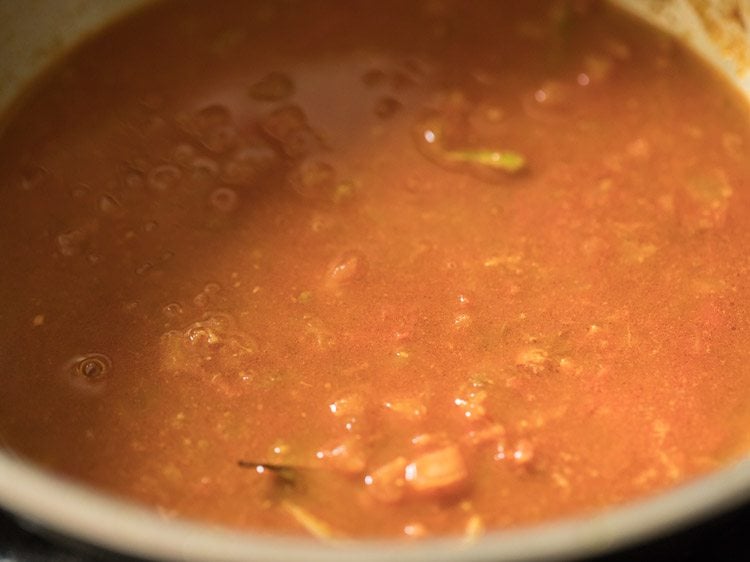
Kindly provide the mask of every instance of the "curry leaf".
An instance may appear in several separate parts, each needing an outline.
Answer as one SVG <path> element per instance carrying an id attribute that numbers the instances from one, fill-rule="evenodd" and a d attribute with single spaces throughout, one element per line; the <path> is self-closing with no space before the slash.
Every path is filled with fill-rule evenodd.
<path id="1" fill-rule="evenodd" d="M 526 160 L 521 154 L 514 151 L 478 150 L 465 150 L 461 151 L 450 151 L 446 152 L 446 156 L 450 161 L 474 164 L 496 170 L 500 170 L 511 173 L 515 173 L 520 171 L 526 167 Z"/>

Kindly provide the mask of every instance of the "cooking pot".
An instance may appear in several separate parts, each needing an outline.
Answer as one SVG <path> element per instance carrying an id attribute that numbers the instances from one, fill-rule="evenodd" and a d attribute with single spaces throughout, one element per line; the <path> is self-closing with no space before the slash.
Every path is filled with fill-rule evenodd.
<path id="1" fill-rule="evenodd" d="M 616 507 L 602 513 L 520 529 L 492 532 L 470 543 L 459 539 L 432 539 L 414 543 L 363 540 L 328 544 L 311 539 L 252 535 L 185 521 L 167 519 L 141 507 L 117 500 L 44 471 L 0 448 L 0 504 L 21 518 L 55 532 L 113 550 L 143 557 L 188 560 L 370 561 L 381 560 L 480 561 L 557 559 L 592 556 L 672 532 L 680 527 L 710 517 L 750 499 L 750 458 L 657 496 Z M 0 111 L 12 111 L 13 102 L 33 78 L 81 40 L 110 21 L 138 8 L 148 0 L 0 0 Z M 744 93 L 750 97 L 750 0 L 612 0 L 619 5 L 684 40 L 722 72 Z"/>

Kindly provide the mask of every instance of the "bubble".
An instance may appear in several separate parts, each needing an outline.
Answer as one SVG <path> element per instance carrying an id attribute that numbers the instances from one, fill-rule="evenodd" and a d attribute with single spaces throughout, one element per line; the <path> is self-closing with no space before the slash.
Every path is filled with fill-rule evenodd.
<path id="1" fill-rule="evenodd" d="M 238 135 L 234 127 L 229 125 L 214 128 L 204 132 L 201 136 L 201 142 L 203 146 L 213 153 L 221 154 L 226 152 L 237 146 L 238 142 Z"/>
<path id="2" fill-rule="evenodd" d="M 174 330 L 165 333 L 161 338 L 161 354 L 162 368 L 174 372 L 183 372 L 200 377 L 206 386 L 226 395 L 238 396 L 245 392 L 247 383 L 257 375 L 252 366 L 258 354 L 259 347 L 255 339 L 239 330 L 233 317 L 222 313 L 208 313 L 201 320 L 190 324 L 184 331 Z"/>
<path id="3" fill-rule="evenodd" d="M 193 113 L 179 116 L 176 120 L 183 130 L 210 151 L 216 153 L 223 153 L 236 146 L 238 137 L 237 132 L 232 122 L 231 114 L 228 108 L 222 104 L 211 104 Z"/>
<path id="4" fill-rule="evenodd" d="M 278 164 L 279 158 L 276 152 L 270 147 L 264 144 L 259 143 L 251 146 L 246 146 L 236 151 L 229 160 L 225 163 L 222 175 L 222 180 L 226 183 L 233 185 L 246 185 L 257 180 L 259 176 Z"/>
<path id="5" fill-rule="evenodd" d="M 193 159 L 190 165 L 193 179 L 202 180 L 207 180 L 218 176 L 221 171 L 217 162 L 211 158 L 199 156 Z"/>
<path id="6" fill-rule="evenodd" d="M 165 316 L 169 318 L 175 318 L 183 314 L 183 309 L 180 304 L 175 302 L 176 303 L 169 303 L 163 307 L 162 311 Z"/>
<path id="7" fill-rule="evenodd" d="M 321 144 L 318 137 L 310 126 L 305 113 L 298 105 L 288 105 L 279 108 L 268 114 L 261 122 L 261 129 L 273 140 L 279 143 L 284 152 L 289 156 L 295 158 L 303 156 L 310 153 Z"/>
<path id="8" fill-rule="evenodd" d="M 272 72 L 251 86 L 249 90 L 249 95 L 254 99 L 260 101 L 279 101 L 289 97 L 294 93 L 295 89 L 294 84 L 288 76 L 279 72 Z"/>
<path id="9" fill-rule="evenodd" d="M 185 143 L 183 143 L 178 145 L 173 149 L 172 154 L 172 158 L 175 163 L 182 166 L 188 166 L 195 156 L 196 151 L 192 145 Z"/>
<path id="10" fill-rule="evenodd" d="M 214 345 L 219 343 L 221 339 L 218 333 L 212 327 L 199 323 L 189 328 L 186 332 L 186 336 L 188 343 L 195 346 Z"/>
<path id="11" fill-rule="evenodd" d="M 67 363 L 65 369 L 68 373 L 72 384 L 81 390 L 89 392 L 95 392 L 101 389 L 102 385 L 106 380 L 112 369 L 112 363 L 109 357 L 100 353 L 91 353 L 83 355 L 76 356 Z"/>
<path id="12" fill-rule="evenodd" d="M 214 294 L 218 293 L 221 289 L 221 287 L 218 283 L 210 282 L 212 283 L 207 283 L 204 288 L 204 292 L 210 295 L 210 294 Z"/>
<path id="13" fill-rule="evenodd" d="M 178 182 L 182 175 L 180 169 L 173 165 L 164 164 L 155 167 L 150 170 L 147 176 L 148 185 L 153 189 L 159 191 L 165 191 L 169 189 Z"/>

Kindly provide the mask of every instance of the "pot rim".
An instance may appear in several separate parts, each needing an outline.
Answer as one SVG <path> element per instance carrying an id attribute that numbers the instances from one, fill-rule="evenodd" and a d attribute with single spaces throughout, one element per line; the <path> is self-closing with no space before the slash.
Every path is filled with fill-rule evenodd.
<path id="1" fill-rule="evenodd" d="M 555 560 L 592 556 L 626 547 L 698 522 L 750 499 L 750 458 L 744 458 L 725 468 L 668 491 L 594 514 L 521 528 L 491 532 L 471 542 L 462 537 L 429 539 L 415 542 L 400 540 L 351 540 L 326 543 L 310 538 L 247 533 L 182 519 L 168 519 L 147 508 L 105 495 L 36 467 L 6 451 L 0 451 L 0 503 L 20 517 L 44 528 L 113 551 L 141 557 L 191 561 L 210 560 L 221 562 L 252 560 L 316 562 L 361 561 L 436 561 L 461 560 L 469 562 Z"/>
<path id="2" fill-rule="evenodd" d="M 491 532 L 469 543 L 463 538 L 434 538 L 413 542 L 398 540 L 353 540 L 327 544 L 311 538 L 242 532 L 182 519 L 168 519 L 143 506 L 110 496 L 42 469 L 3 448 L 0 442 L 0 505 L 20 517 L 41 527 L 109 550 L 147 558 L 163 558 L 189 561 L 210 560 L 221 562 L 252 560 L 295 562 L 394 561 L 452 561 L 481 562 L 555 560 L 592 556 L 621 549 L 696 523 L 750 500 L 750 457 L 661 493 L 592 514 L 526 527 Z M 631 0 L 609 0 L 688 42 L 717 69 L 721 69 L 750 100 L 750 69 L 741 74 L 723 58 L 699 46 L 706 40 L 691 35 L 673 24 L 675 20 L 650 17 Z M 92 31 L 96 18 L 113 19 L 108 12 L 83 21 L 78 31 L 82 37 Z M 50 61 L 29 59 L 33 76 Z M 92 2 L 94 6 L 112 7 L 113 12 L 129 12 L 112 4 Z M 27 76 L 18 76 L 20 90 L 26 87 Z M 130 11 L 147 1 L 132 0 Z M 0 0 L 0 6 L 12 7 L 13 3 Z M 49 60 L 59 60 L 60 52 Z"/>

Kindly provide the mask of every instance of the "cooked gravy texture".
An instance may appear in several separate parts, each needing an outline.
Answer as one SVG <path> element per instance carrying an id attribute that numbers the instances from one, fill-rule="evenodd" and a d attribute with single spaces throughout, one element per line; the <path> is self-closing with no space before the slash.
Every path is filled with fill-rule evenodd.
<path id="1" fill-rule="evenodd" d="M 97 35 L 51 69 L 5 118 L 0 144 L 0 299 L 1 440 L 4 448 L 67 477 L 154 508 L 167 517 L 184 517 L 256 531 L 338 537 L 468 535 L 596 511 L 660 491 L 726 464 L 747 451 L 750 422 L 750 260 L 749 109 L 734 91 L 685 48 L 599 2 L 303 1 L 162 2 Z"/>

